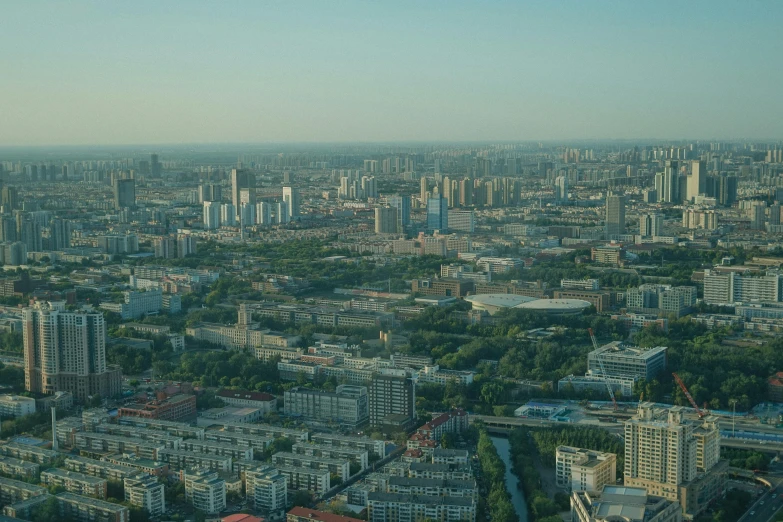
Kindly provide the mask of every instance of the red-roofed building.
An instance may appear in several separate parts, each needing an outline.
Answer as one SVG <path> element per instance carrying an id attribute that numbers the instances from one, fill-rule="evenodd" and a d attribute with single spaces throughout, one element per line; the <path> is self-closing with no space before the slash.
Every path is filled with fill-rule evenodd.
<path id="1" fill-rule="evenodd" d="M 302 507 L 293 507 L 287 514 L 287 522 L 308 522 L 312 521 L 321 522 L 365 522 L 359 519 L 330 513 Z"/>
<path id="2" fill-rule="evenodd" d="M 443 434 L 448 433 L 458 433 L 468 429 L 468 413 L 461 409 L 452 409 L 451 411 L 442 414 L 420 427 L 416 432 L 429 440 L 439 441 Z"/>
<path id="3" fill-rule="evenodd" d="M 427 461 L 426 457 L 424 453 L 421 449 L 409 449 L 404 452 L 401 458 L 401 462 L 423 462 Z"/>
<path id="4" fill-rule="evenodd" d="M 221 522 L 264 522 L 265 519 L 263 518 L 241 513 L 230 515 L 221 519 Z"/>
<path id="5" fill-rule="evenodd" d="M 277 410 L 277 401 L 276 397 L 270 394 L 261 392 L 254 392 L 243 390 L 231 390 L 225 389 L 217 392 L 216 396 L 229 406 L 250 407 L 261 410 L 265 413 L 273 412 Z"/>
<path id="6" fill-rule="evenodd" d="M 769 400 L 775 402 L 783 402 L 783 372 L 778 372 L 768 379 L 768 392 Z"/>

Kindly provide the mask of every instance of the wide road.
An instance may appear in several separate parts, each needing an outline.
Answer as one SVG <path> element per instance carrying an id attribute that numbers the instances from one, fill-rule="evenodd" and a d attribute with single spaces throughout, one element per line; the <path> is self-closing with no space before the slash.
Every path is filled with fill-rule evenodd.
<path id="1" fill-rule="evenodd" d="M 768 522 L 772 521 L 783 506 L 783 500 L 780 495 L 783 490 L 780 485 L 783 480 L 783 478 L 766 476 L 766 478 L 775 486 L 756 500 L 738 522 Z"/>

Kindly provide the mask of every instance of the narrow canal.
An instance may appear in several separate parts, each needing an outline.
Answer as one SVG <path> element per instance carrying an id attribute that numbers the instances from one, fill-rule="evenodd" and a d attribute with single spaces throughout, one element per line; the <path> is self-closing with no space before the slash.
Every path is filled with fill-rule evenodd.
<path id="1" fill-rule="evenodd" d="M 514 507 L 520 522 L 528 522 L 528 513 L 526 501 L 523 493 L 518 486 L 519 481 L 512 471 L 512 465 L 510 453 L 510 444 L 508 439 L 504 437 L 490 437 L 497 451 L 499 456 L 505 465 L 505 479 L 506 487 L 511 497 L 511 502 Z"/>

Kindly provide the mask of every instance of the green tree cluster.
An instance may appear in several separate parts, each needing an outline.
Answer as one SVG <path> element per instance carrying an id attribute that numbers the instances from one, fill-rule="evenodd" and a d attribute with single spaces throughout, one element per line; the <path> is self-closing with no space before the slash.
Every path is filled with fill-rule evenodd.
<path id="1" fill-rule="evenodd" d="M 535 448 L 529 435 L 530 431 L 524 428 L 519 428 L 512 431 L 509 436 L 511 451 L 513 471 L 519 479 L 528 505 L 528 517 L 531 522 L 550 522 L 561 519 L 557 514 L 560 509 L 558 503 L 548 498 L 541 486 L 541 480 L 539 472 L 534 463 Z"/>
<path id="2" fill-rule="evenodd" d="M 486 430 L 480 430 L 477 448 L 477 454 L 481 468 L 481 489 L 488 492 L 487 495 L 481 497 L 480 502 L 483 506 L 483 512 L 489 514 L 493 522 L 510 522 L 518 520 L 505 484 L 505 466 L 500 457 Z"/>

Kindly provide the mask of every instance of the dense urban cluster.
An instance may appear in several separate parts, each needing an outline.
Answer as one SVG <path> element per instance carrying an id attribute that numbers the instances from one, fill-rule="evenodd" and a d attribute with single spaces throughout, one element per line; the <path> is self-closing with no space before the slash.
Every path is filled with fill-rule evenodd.
<path id="1" fill-rule="evenodd" d="M 783 147 L 778 143 L 730 142 L 531 143 L 482 145 L 217 147 L 201 151 L 172 146 L 158 150 L 4 151 L 0 161 L 0 386 L 0 504 L 6 519 L 132 522 L 158 520 L 377 522 L 513 520 L 625 520 L 637 522 L 722 521 L 732 512 L 765 522 L 780 508 L 774 480 L 762 499 L 750 499 L 755 474 L 776 467 L 783 397 Z M 498 437 L 508 437 L 510 451 L 498 449 Z"/>

